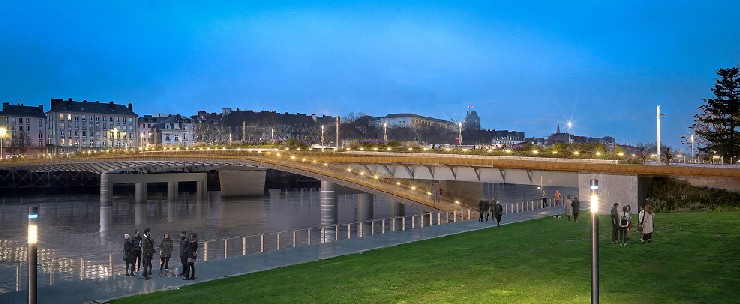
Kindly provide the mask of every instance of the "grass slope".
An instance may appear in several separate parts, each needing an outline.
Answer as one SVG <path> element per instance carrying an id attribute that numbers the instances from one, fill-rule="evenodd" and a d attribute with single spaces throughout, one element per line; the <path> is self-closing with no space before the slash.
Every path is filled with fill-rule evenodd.
<path id="1" fill-rule="evenodd" d="M 114 303 L 278 303 L 590 303 L 590 224 L 587 212 L 579 223 L 547 218 L 383 249 L 188 286 L 178 290 L 152 293 L 118 300 Z M 600 217 L 600 301 L 605 303 L 737 303 L 740 296 L 740 212 L 716 213 L 678 213 L 658 214 L 655 218 L 656 230 L 653 243 L 642 245 L 635 241 L 637 234 L 633 232 L 633 242 L 625 247 L 609 244 L 611 231 L 608 217 Z"/>

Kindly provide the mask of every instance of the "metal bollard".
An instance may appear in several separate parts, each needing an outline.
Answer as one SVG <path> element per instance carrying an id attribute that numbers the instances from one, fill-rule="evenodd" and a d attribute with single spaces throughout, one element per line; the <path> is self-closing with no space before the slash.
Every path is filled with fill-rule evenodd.
<path id="1" fill-rule="evenodd" d="M 296 230 L 293 230 L 293 246 L 295 249 L 296 245 Z"/>
<path id="2" fill-rule="evenodd" d="M 338 241 L 339 230 L 338 225 L 337 223 L 335 226 L 335 241 Z"/>
<path id="3" fill-rule="evenodd" d="M 242 245 L 242 249 L 243 255 L 247 255 L 247 240 L 246 236 L 244 237 L 242 237 L 243 244 Z"/>
<path id="4" fill-rule="evenodd" d="M 321 239 L 320 243 L 325 243 L 325 236 L 326 238 L 325 232 L 325 228 L 323 225 L 321 228 Z"/>
<path id="5" fill-rule="evenodd" d="M 394 217 L 395 218 L 391 218 L 391 222 L 392 220 L 391 225 L 392 223 L 391 227 L 392 229 L 390 230 L 395 232 L 397 230 L 395 229 L 396 223 L 396 218 Z"/>
<path id="6" fill-rule="evenodd" d="M 224 239 L 224 258 L 228 258 L 228 239 Z"/>
<path id="7" fill-rule="evenodd" d="M 361 238 L 363 237 L 363 231 L 364 221 L 358 224 L 358 237 Z"/>
<path id="8" fill-rule="evenodd" d="M 405 216 L 403 216 L 402 219 L 402 225 L 401 230 L 404 231 L 405 231 Z"/>
<path id="9" fill-rule="evenodd" d="M 276 244 L 277 248 L 275 249 L 279 250 L 280 248 L 280 232 L 277 232 Z"/>
<path id="10" fill-rule="evenodd" d="M 437 221 L 438 225 L 441 225 L 441 212 L 438 212 L 437 215 L 438 215 L 437 217 Z"/>
<path id="11" fill-rule="evenodd" d="M 208 261 L 208 241 L 204 241 L 204 261 Z"/>
<path id="12" fill-rule="evenodd" d="M 264 252 L 264 234 L 260 234 L 260 252 Z"/>
<path id="13" fill-rule="evenodd" d="M 351 224 L 347 224 L 347 239 L 351 239 Z"/>
<path id="14" fill-rule="evenodd" d="M 415 227 L 415 215 L 412 215 L 411 218 L 411 229 L 414 229 Z"/>
<path id="15" fill-rule="evenodd" d="M 84 278 L 84 273 L 85 275 L 84 268 L 84 258 L 80 258 L 80 280 L 83 280 Z"/>
<path id="16" fill-rule="evenodd" d="M 468 220 L 471 220 L 471 210 L 469 207 L 467 210 Z"/>
<path id="17" fill-rule="evenodd" d="M 381 221 L 381 234 L 384 234 L 385 232 L 385 221 L 383 218 Z"/>
<path id="18" fill-rule="evenodd" d="M 307 244 L 310 245 L 311 245 L 311 228 L 308 228 L 307 231 Z"/>
<path id="19" fill-rule="evenodd" d="M 453 210 L 453 222 L 457 222 L 457 219 L 456 210 Z"/>
<path id="20" fill-rule="evenodd" d="M 371 220 L 371 235 L 374 235 L 374 224 L 375 220 Z"/>

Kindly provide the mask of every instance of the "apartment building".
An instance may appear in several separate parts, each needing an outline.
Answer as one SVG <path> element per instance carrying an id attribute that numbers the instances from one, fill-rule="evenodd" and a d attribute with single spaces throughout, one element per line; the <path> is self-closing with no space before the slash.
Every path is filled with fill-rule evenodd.
<path id="1" fill-rule="evenodd" d="M 58 152 L 80 151 L 90 149 L 105 149 L 114 148 L 129 149 L 138 147 L 137 136 L 138 132 L 137 119 L 138 115 L 133 112 L 131 102 L 128 106 L 116 104 L 112 101 L 108 103 L 81 101 L 74 101 L 70 98 L 66 100 L 60 99 L 51 99 L 51 109 L 47 113 L 47 144 L 52 147 Z"/>

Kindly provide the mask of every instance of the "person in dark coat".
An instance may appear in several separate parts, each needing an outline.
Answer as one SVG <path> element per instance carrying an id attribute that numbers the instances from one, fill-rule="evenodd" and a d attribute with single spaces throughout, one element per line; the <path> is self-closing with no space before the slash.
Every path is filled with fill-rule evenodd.
<path id="1" fill-rule="evenodd" d="M 133 276 L 134 268 L 133 245 L 129 234 L 124 234 L 124 241 L 123 258 L 126 264 L 126 271 L 125 276 Z"/>
<path id="2" fill-rule="evenodd" d="M 503 208 L 501 204 L 497 202 L 494 198 L 494 204 L 493 210 L 494 216 L 497 222 L 497 227 L 500 227 L 500 224 L 503 212 Z"/>
<path id="3" fill-rule="evenodd" d="M 618 243 L 619 224 L 618 203 L 614 203 L 610 213 L 612 229 L 612 243 L 614 244 Z"/>
<path id="4" fill-rule="evenodd" d="M 194 280 L 195 276 L 195 269 L 194 265 L 197 255 L 198 241 L 197 234 L 193 233 L 188 243 L 186 248 L 187 264 L 184 280 Z"/>
<path id="5" fill-rule="evenodd" d="M 159 276 L 162 277 L 164 271 L 169 275 L 169 266 L 168 266 L 172 251 L 173 247 L 173 242 L 170 238 L 169 232 L 164 234 L 163 238 L 160 244 L 160 269 Z"/>
<path id="6" fill-rule="evenodd" d="M 135 230 L 134 236 L 132 239 L 133 250 L 132 255 L 133 253 L 133 258 L 132 263 L 135 263 L 136 268 L 136 272 L 139 272 L 141 267 L 141 241 L 142 239 L 140 235 L 139 229 Z"/>
<path id="7" fill-rule="evenodd" d="M 484 198 L 482 198 L 479 202 L 479 222 L 483 222 L 484 214 L 486 212 L 487 212 L 486 206 L 487 204 Z"/>
<path id="8" fill-rule="evenodd" d="M 143 277 L 145 279 L 150 279 L 152 269 L 152 265 L 151 261 L 154 253 L 154 242 L 152 239 L 149 228 L 144 230 L 144 236 L 141 241 L 142 253 L 142 258 L 144 266 Z"/>
<path id="9" fill-rule="evenodd" d="M 578 214 L 579 216 L 580 206 L 580 202 L 577 196 L 575 196 L 571 204 L 573 213 L 574 222 L 577 222 Z"/>
<path id="10" fill-rule="evenodd" d="M 181 231 L 180 236 L 179 251 L 179 255 L 181 262 L 181 273 L 178 275 L 185 277 L 185 276 L 187 269 L 187 257 L 186 253 L 188 242 L 187 235 L 186 231 Z"/>

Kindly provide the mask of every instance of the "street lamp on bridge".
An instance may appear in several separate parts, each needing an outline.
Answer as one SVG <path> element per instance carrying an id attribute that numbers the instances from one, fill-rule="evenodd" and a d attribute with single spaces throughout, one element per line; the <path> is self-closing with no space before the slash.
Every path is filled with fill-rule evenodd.
<path id="1" fill-rule="evenodd" d="M 0 127 L 0 159 L 4 159 L 4 155 L 3 146 L 4 140 L 7 133 L 7 128 L 4 127 Z"/>

